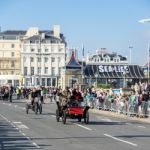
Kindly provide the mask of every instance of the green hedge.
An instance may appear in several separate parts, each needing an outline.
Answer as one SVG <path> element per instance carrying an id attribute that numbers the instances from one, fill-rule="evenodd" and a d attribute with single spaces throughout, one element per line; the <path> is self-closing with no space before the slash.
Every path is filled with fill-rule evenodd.
<path id="1" fill-rule="evenodd" d="M 99 84 L 98 83 L 97 88 L 101 88 L 106 89 L 112 88 L 112 85 L 108 84 Z"/>

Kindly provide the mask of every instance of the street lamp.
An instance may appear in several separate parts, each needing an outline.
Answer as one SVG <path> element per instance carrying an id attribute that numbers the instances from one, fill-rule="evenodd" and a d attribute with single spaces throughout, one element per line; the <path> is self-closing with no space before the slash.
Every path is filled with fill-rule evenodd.
<path id="1" fill-rule="evenodd" d="M 148 66 L 146 67 L 148 67 L 147 71 L 148 77 L 148 84 L 149 82 L 149 75 L 150 77 L 149 73 L 150 67 L 149 69 L 150 59 L 149 61 L 150 54 L 150 46 L 148 42 L 148 61 L 147 62 Z M 138 21 L 140 22 L 138 23 L 150 23 L 150 19 L 142 19 Z"/>
<path id="2" fill-rule="evenodd" d="M 126 71 L 123 71 L 124 83 L 123 87 L 125 88 L 126 86 Z"/>
<path id="3" fill-rule="evenodd" d="M 95 76 L 96 80 L 96 89 L 97 87 L 97 82 L 98 74 L 96 72 Z"/>
<path id="4" fill-rule="evenodd" d="M 129 46 L 130 58 L 130 65 L 132 63 L 131 58 L 132 60 L 132 55 L 131 54 L 133 47 L 134 46 Z"/>

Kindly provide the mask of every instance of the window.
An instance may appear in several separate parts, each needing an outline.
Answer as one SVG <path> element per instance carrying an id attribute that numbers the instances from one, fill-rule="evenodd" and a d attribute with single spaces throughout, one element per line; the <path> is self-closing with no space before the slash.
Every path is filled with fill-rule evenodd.
<path id="1" fill-rule="evenodd" d="M 11 61 L 11 67 L 15 67 L 15 61 Z"/>
<path id="2" fill-rule="evenodd" d="M 52 62 L 55 62 L 55 58 L 52 57 Z"/>
<path id="3" fill-rule="evenodd" d="M 24 75 L 27 75 L 27 67 L 24 67 Z"/>
<path id="4" fill-rule="evenodd" d="M 34 67 L 31 67 L 31 75 L 34 75 Z"/>
<path id="5" fill-rule="evenodd" d="M 34 49 L 32 47 L 31 52 L 34 52 Z"/>
<path id="6" fill-rule="evenodd" d="M 38 49 L 38 53 L 42 52 L 41 51 L 41 49 Z"/>
<path id="7" fill-rule="evenodd" d="M 11 71 L 12 76 L 14 73 L 14 71 Z"/>
<path id="8" fill-rule="evenodd" d="M 45 67 L 44 72 L 46 74 L 48 74 L 48 67 Z"/>
<path id="9" fill-rule="evenodd" d="M 41 63 L 41 58 L 40 57 L 37 58 L 39 63 L 40 61 Z"/>
<path id="10" fill-rule="evenodd" d="M 38 67 L 37 70 L 38 74 L 42 73 L 41 72 L 41 67 Z"/>
<path id="11" fill-rule="evenodd" d="M 48 62 L 48 58 L 46 56 L 44 59 L 45 64 L 46 63 Z"/>
<path id="12" fill-rule="evenodd" d="M 14 48 L 16 46 L 13 44 L 11 44 L 11 48 Z"/>
<path id="13" fill-rule="evenodd" d="M 48 52 L 48 49 L 46 47 L 45 52 Z"/>
<path id="14" fill-rule="evenodd" d="M 55 67 L 52 67 L 52 76 L 56 75 L 55 74 Z"/>
<path id="15" fill-rule="evenodd" d="M 117 63 L 118 62 L 121 60 L 117 59 Z"/>
<path id="16" fill-rule="evenodd" d="M 23 62 L 26 62 L 26 57 L 23 57 Z"/>
<path id="17" fill-rule="evenodd" d="M 14 52 L 11 52 L 11 57 L 14 57 Z"/>
<path id="18" fill-rule="evenodd" d="M 59 64 L 61 60 L 59 56 L 58 58 L 58 62 Z"/>
<path id="19" fill-rule="evenodd" d="M 30 59 L 31 62 L 34 62 L 34 58 L 32 56 Z"/>
<path id="20" fill-rule="evenodd" d="M 61 49 L 60 47 L 58 51 L 61 52 L 62 51 L 62 47 Z"/>
<path id="21" fill-rule="evenodd" d="M 61 75 L 61 68 L 59 68 L 59 69 L 58 72 L 59 70 L 58 74 Z"/>

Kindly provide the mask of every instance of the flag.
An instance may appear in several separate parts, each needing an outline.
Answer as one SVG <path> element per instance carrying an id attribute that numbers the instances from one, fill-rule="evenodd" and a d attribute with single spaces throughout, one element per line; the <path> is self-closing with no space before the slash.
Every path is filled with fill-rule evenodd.
<path id="1" fill-rule="evenodd" d="M 82 55 L 84 58 L 84 44 L 82 47 Z"/>

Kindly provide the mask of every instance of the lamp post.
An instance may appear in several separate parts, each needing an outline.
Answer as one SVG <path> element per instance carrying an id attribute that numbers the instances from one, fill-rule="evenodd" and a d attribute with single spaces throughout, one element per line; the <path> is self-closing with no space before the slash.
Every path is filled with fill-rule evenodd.
<path id="1" fill-rule="evenodd" d="M 126 85 L 126 71 L 123 72 L 124 82 L 123 81 L 124 84 L 123 86 L 125 89 Z"/>
<path id="2" fill-rule="evenodd" d="M 96 80 L 96 89 L 97 87 L 97 82 L 98 74 L 96 72 L 95 76 Z"/>
<path id="3" fill-rule="evenodd" d="M 148 82 L 149 84 L 149 80 L 150 74 L 149 76 L 150 67 L 149 69 L 150 59 L 149 61 L 150 53 L 150 46 L 148 42 L 148 56 L 147 60 L 148 58 L 147 62 L 148 66 L 146 67 L 148 67 L 147 72 Z M 142 19 L 138 21 L 140 22 L 138 23 L 150 23 L 150 19 Z"/>
<path id="4" fill-rule="evenodd" d="M 130 58 L 130 65 L 132 63 L 131 58 L 132 60 L 132 55 L 131 55 L 133 47 L 134 46 L 129 46 Z"/>

